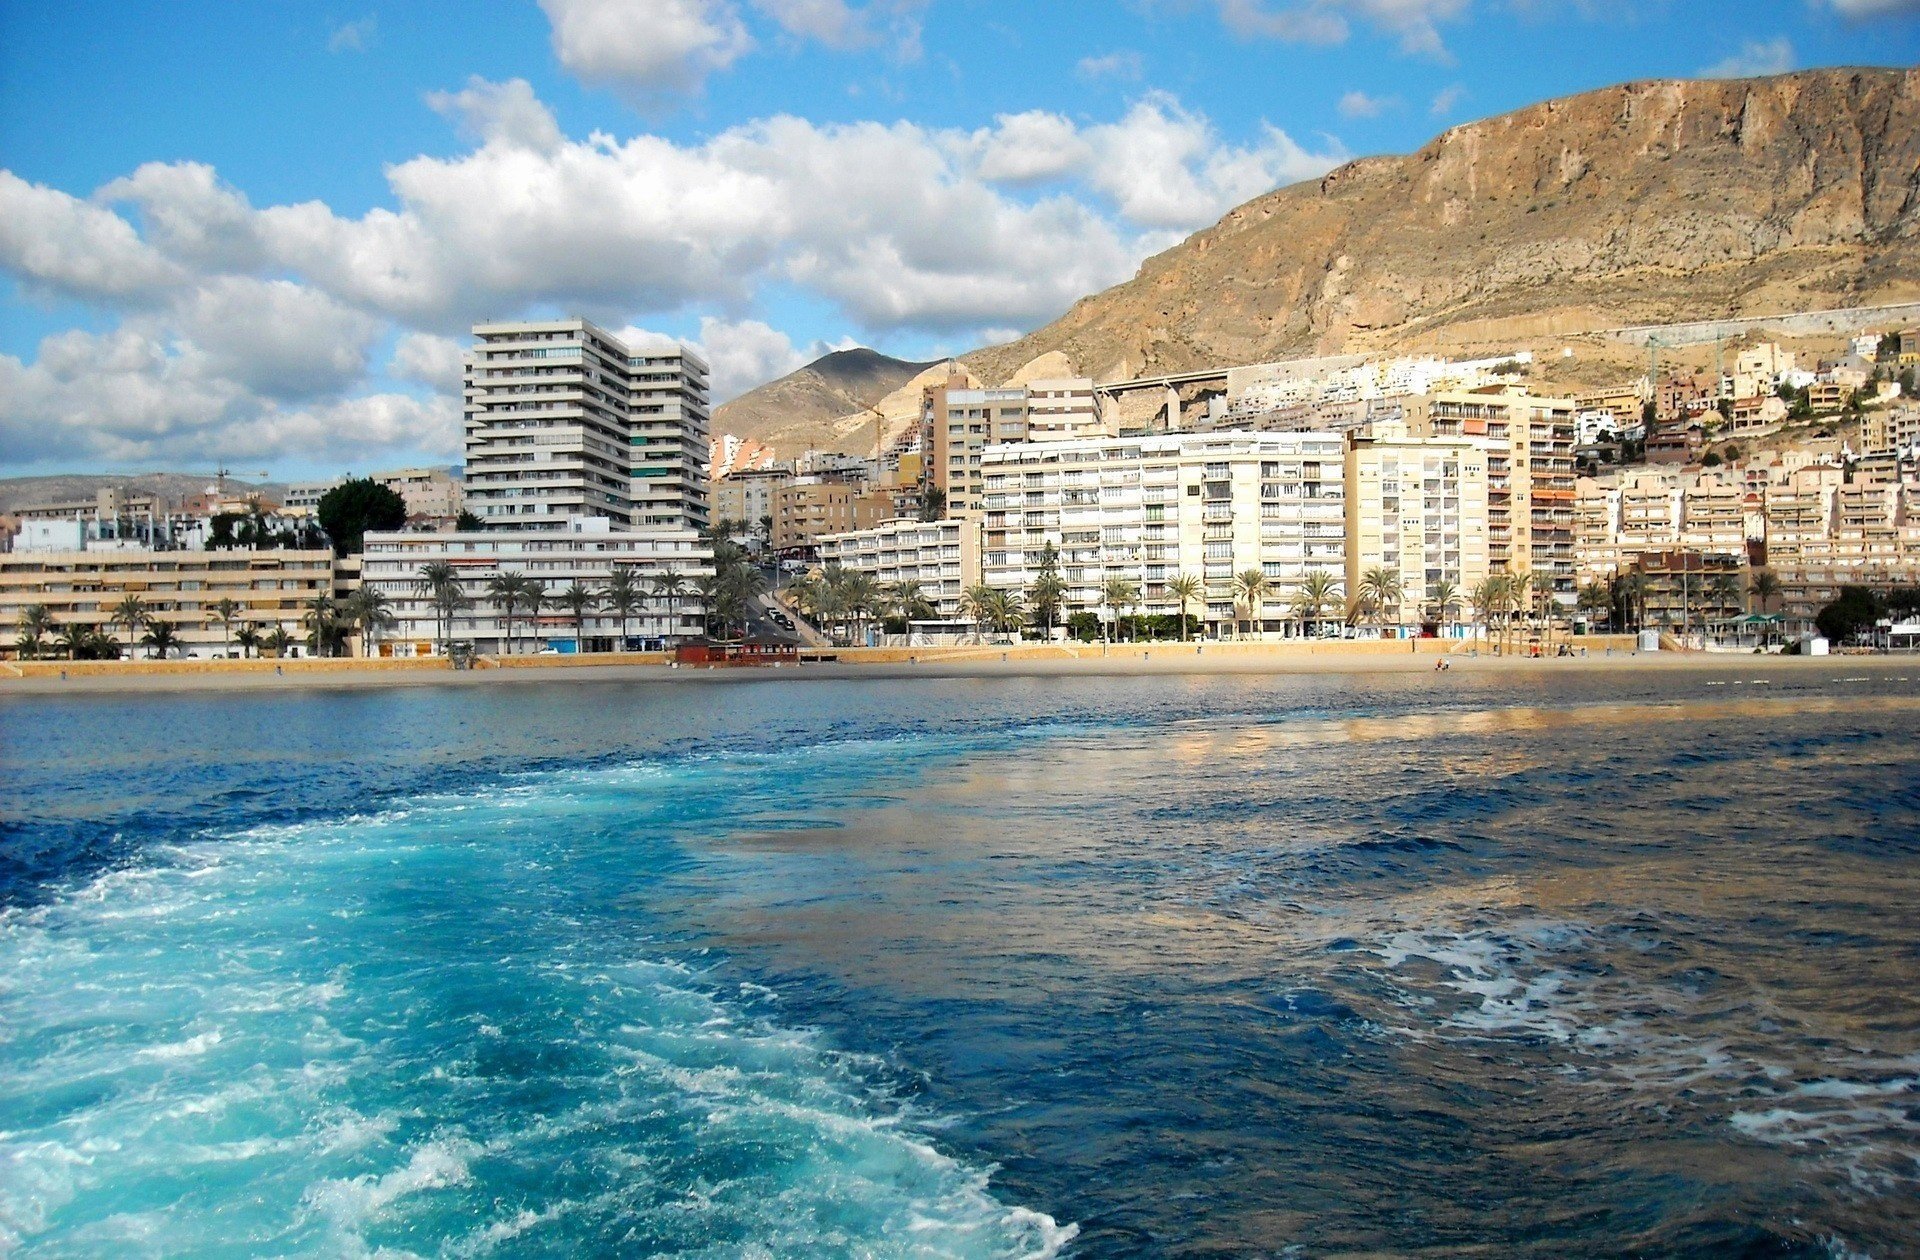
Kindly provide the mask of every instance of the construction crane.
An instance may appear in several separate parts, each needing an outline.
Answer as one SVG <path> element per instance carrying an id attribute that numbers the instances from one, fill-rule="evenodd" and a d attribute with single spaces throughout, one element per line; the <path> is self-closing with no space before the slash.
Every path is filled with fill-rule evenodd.
<path id="1" fill-rule="evenodd" d="M 263 480 L 272 476 L 267 470 L 251 471 L 242 470 L 237 472 L 223 465 L 211 474 L 185 474 L 196 478 L 209 477 L 214 481 L 214 490 L 216 494 L 225 496 L 226 490 L 226 481 L 229 476 L 237 476 L 257 478 Z"/>

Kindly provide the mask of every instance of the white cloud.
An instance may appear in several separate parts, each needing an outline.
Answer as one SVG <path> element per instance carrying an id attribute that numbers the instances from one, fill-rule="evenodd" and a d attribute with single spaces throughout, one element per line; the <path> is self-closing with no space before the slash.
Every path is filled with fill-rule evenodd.
<path id="1" fill-rule="evenodd" d="M 547 0 L 539 0 L 552 26 L 552 47 L 562 66 L 586 83 L 618 88 L 640 96 L 697 91 L 711 74 L 725 70 L 754 46 L 735 6 L 726 0 Z"/>
<path id="2" fill-rule="evenodd" d="M 974 175 L 987 181 L 1020 184 L 1058 178 L 1089 163 L 1093 153 L 1071 120 L 1054 113 L 1034 109 L 1020 114 L 997 116 L 994 128 L 975 131 L 969 138 Z"/>
<path id="3" fill-rule="evenodd" d="M 333 29 L 327 43 L 328 52 L 354 51 L 364 51 L 370 46 L 377 29 L 377 16 L 369 15 L 360 19 L 344 23 Z"/>
<path id="4" fill-rule="evenodd" d="M 1089 80 L 1107 78 L 1132 81 L 1140 79 L 1144 71 L 1143 57 L 1137 51 L 1121 50 L 1101 55 L 1084 57 L 1075 65 L 1078 76 Z"/>
<path id="5" fill-rule="evenodd" d="M 1432 99 L 1429 109 L 1430 116 L 1443 117 L 1451 115 L 1462 101 L 1468 97 L 1467 91 L 1462 85 L 1454 84 L 1441 89 Z"/>
<path id="6" fill-rule="evenodd" d="M 108 204 L 128 203 L 135 207 L 145 241 L 175 261 L 197 271 L 250 271 L 265 265 L 267 254 L 254 209 L 240 192 L 222 184 L 212 166 L 197 162 L 166 163 L 153 162 L 141 165 L 131 175 L 110 182 L 97 191 L 96 200 Z"/>
<path id="7" fill-rule="evenodd" d="M 1920 14 L 1920 0 L 1826 0 L 1832 9 L 1843 17 L 1855 20 L 1912 13 Z"/>
<path id="8" fill-rule="evenodd" d="M 891 40 L 898 56 L 911 61 L 920 53 L 921 13 L 926 0 L 876 0 L 862 7 L 851 5 L 844 0 L 751 0 L 754 8 L 772 20 L 789 35 L 844 51 L 870 47 Z"/>
<path id="9" fill-rule="evenodd" d="M 1711 66 L 1705 67 L 1699 72 L 1702 77 L 1715 78 L 1744 78 L 1780 74 L 1792 70 L 1795 64 L 1795 51 L 1789 39 L 1783 36 L 1767 41 L 1748 40 L 1743 43 L 1739 52 Z"/>
<path id="10" fill-rule="evenodd" d="M 1354 119 L 1376 118 L 1398 103 L 1391 97 L 1376 97 L 1359 90 L 1351 90 L 1342 95 L 1338 104 L 1338 110 L 1343 117 Z"/>
<path id="11" fill-rule="evenodd" d="M 360 311 L 347 308 L 324 293 L 287 281 L 223 275 L 203 282 L 175 302 L 164 318 L 164 327 L 204 352 L 209 370 L 264 396 L 276 398 L 305 398 L 346 389 L 356 384 L 368 369 L 368 349 L 383 331 L 381 322 Z"/>
<path id="12" fill-rule="evenodd" d="M 390 376 L 428 385 L 451 394 L 462 388 L 467 343 L 454 338 L 410 331 L 399 339 L 387 369 Z"/>
<path id="13" fill-rule="evenodd" d="M 1352 20 L 1356 18 L 1397 39 L 1404 53 L 1449 59 L 1437 25 L 1464 15 L 1472 0 L 1277 0 L 1215 0 L 1222 22 L 1240 38 L 1274 38 L 1296 43 L 1329 44 L 1343 43 L 1350 37 Z"/>
<path id="14" fill-rule="evenodd" d="M 185 273 L 138 237 L 132 226 L 108 209 L 45 186 L 32 184 L 5 170 L 0 170 L 0 266 L 19 277 L 27 285 L 86 300 L 128 300 L 152 295 L 185 279 Z"/>
<path id="15" fill-rule="evenodd" d="M 428 105 L 443 116 L 460 123 L 468 133 L 486 143 L 549 152 L 560 146 L 563 137 L 551 111 L 538 100 L 528 82 L 518 79 L 496 84 L 472 75 L 466 88 L 457 93 L 431 92 L 425 98 Z"/>

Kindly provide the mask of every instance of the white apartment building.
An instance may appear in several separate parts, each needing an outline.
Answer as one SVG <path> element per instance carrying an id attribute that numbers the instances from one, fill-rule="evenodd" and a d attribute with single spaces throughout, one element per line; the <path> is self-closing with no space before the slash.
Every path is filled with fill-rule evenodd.
<path id="1" fill-rule="evenodd" d="M 1027 384 L 1027 440 L 1033 442 L 1075 440 L 1118 436 L 1116 425 L 1103 419 L 1101 406 L 1091 378 L 1065 378 L 1032 381 Z"/>
<path id="2" fill-rule="evenodd" d="M 603 606 L 587 613 L 577 635 L 572 611 L 550 602 L 536 613 L 515 610 L 515 651 L 599 651 L 660 646 L 701 635 L 704 615 L 693 584 L 713 571 L 712 548 L 691 530 L 613 531 L 604 520 L 586 520 L 565 529 L 439 533 L 369 533 L 362 561 L 361 584 L 386 594 L 398 624 L 379 641 L 379 655 L 429 655 L 439 650 L 438 614 L 420 584 L 420 572 L 428 563 L 447 562 L 459 575 L 463 591 L 474 604 L 454 617 L 452 640 L 470 642 L 482 653 L 499 653 L 507 647 L 503 610 L 485 595 L 488 581 L 503 574 L 518 574 L 543 584 L 549 602 L 574 583 L 602 594 L 616 569 L 633 571 L 647 597 L 627 620 Z M 680 578 L 680 593 L 668 594 L 655 584 L 667 573 Z"/>
<path id="3" fill-rule="evenodd" d="M 288 515 L 310 516 L 316 512 L 320 501 L 328 492 L 344 483 L 344 478 L 337 477 L 330 479 L 293 482 L 288 485 L 282 509 Z"/>
<path id="4" fill-rule="evenodd" d="M 819 541 L 823 563 L 838 563 L 849 570 L 863 573 L 884 584 L 915 583 L 945 621 L 964 620 L 961 607 L 965 590 L 981 581 L 980 527 L 977 521 L 949 518 L 932 522 L 904 519 L 887 521 L 877 527 L 825 536 Z"/>
<path id="5" fill-rule="evenodd" d="M 399 494 L 405 502 L 409 519 L 419 521 L 454 520 L 464 508 L 464 496 L 460 482 L 446 467 L 415 467 L 371 474 L 371 479 Z"/>
<path id="6" fill-rule="evenodd" d="M 579 517 L 605 517 L 621 528 L 702 528 L 708 523 L 706 465 L 709 449 L 708 368 L 702 359 L 686 348 L 636 350 L 585 320 L 477 324 L 465 374 L 466 505 L 492 529 L 555 531 Z"/>
<path id="7" fill-rule="evenodd" d="M 1347 458 L 1347 541 L 1346 592 L 1359 592 L 1364 575 L 1378 567 L 1398 577 L 1401 595 L 1380 612 L 1383 625 L 1418 626 L 1424 619 L 1430 594 L 1442 583 L 1451 583 L 1461 606 L 1448 612 L 1447 620 L 1457 620 L 1472 589 L 1490 574 L 1487 442 L 1461 438 L 1350 437 Z"/>
<path id="8" fill-rule="evenodd" d="M 1253 617 L 1263 629 L 1291 632 L 1292 602 L 1307 574 L 1319 569 L 1339 582 L 1346 572 L 1344 441 L 1337 435 L 1228 432 L 990 446 L 984 453 L 982 581 L 990 587 L 1024 589 L 1034 581 L 1047 543 L 1056 547 L 1068 610 L 1112 615 L 1103 603 L 1106 580 L 1122 576 L 1138 585 L 1146 613 L 1176 616 L 1182 611 L 1166 585 L 1177 574 L 1202 578 L 1205 602 L 1188 610 L 1217 634 L 1249 614 L 1235 608 L 1234 575 L 1250 569 L 1262 570 L 1272 585 Z"/>

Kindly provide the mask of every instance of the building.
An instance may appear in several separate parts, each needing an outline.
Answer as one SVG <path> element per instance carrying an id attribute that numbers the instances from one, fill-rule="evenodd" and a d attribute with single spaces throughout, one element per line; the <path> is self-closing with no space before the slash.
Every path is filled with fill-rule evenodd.
<path id="1" fill-rule="evenodd" d="M 826 535 L 868 529 L 897 515 L 892 495 L 870 486 L 866 480 L 835 475 L 796 477 L 772 490 L 772 548 L 778 553 L 791 556 L 812 553 Z"/>
<path id="2" fill-rule="evenodd" d="M 1103 419 L 1101 406 L 1091 378 L 1068 378 L 1030 381 L 1027 385 L 1027 441 L 1059 441 L 1118 436 L 1116 423 Z"/>
<path id="3" fill-rule="evenodd" d="M 926 467 L 928 487 L 944 495 L 946 515 L 971 516 L 982 510 L 984 496 L 982 461 L 986 447 L 995 444 L 1025 442 L 1028 436 L 1028 397 L 1025 387 L 990 389 L 974 387 L 966 374 L 955 369 L 943 385 L 926 387 L 922 397 L 922 446 L 929 456 Z"/>
<path id="4" fill-rule="evenodd" d="M 1443 583 L 1450 583 L 1461 604 L 1490 571 L 1488 524 L 1488 443 L 1464 438 L 1367 437 L 1356 434 L 1349 437 L 1346 459 L 1346 591 L 1359 592 L 1365 574 L 1380 568 L 1398 577 L 1401 596 L 1381 613 L 1384 623 L 1400 626 L 1419 625 L 1425 618 L 1429 595 Z"/>
<path id="5" fill-rule="evenodd" d="M 742 523 L 750 534 L 758 535 L 771 529 L 766 523 L 776 515 L 776 499 L 779 489 L 795 480 L 792 471 L 786 467 L 776 465 L 739 471 L 713 482 L 710 493 L 710 508 L 714 522 L 729 521 Z"/>
<path id="6" fill-rule="evenodd" d="M 705 362 L 684 347 L 635 349 L 585 320 L 478 324 L 465 375 L 466 504 L 490 529 L 560 531 L 578 517 L 605 517 L 621 528 L 702 528 L 707 525 L 708 371 Z"/>
<path id="7" fill-rule="evenodd" d="M 1743 553 L 1673 550 L 1643 553 L 1637 556 L 1631 570 L 1639 578 L 1640 600 L 1644 613 L 1641 624 L 1685 633 L 1704 631 L 1712 622 L 1728 620 L 1744 613 L 1748 582 Z"/>
<path id="8" fill-rule="evenodd" d="M 421 524 L 455 523 L 464 508 L 464 494 L 461 483 L 448 469 L 439 467 L 418 467 L 371 474 L 372 480 L 398 493 L 405 502 L 409 522 Z"/>
<path id="9" fill-rule="evenodd" d="M 112 622 L 113 610 L 127 596 L 139 596 L 153 621 L 171 626 L 180 640 L 176 655 L 207 658 L 232 650 L 232 635 L 245 625 L 264 635 L 281 628 L 300 642 L 293 655 L 306 655 L 304 619 L 316 596 L 335 594 L 334 558 L 330 550 L 294 551 L 91 549 L 82 551 L 43 551 L 0 554 L 0 620 L 11 628 L 29 605 L 45 605 L 60 628 L 82 625 L 99 630 L 126 647 L 128 630 Z M 230 628 L 214 618 L 214 608 L 225 598 L 240 605 Z"/>
<path id="10" fill-rule="evenodd" d="M 1570 608 L 1575 601 L 1574 509 L 1576 473 L 1574 460 L 1576 401 L 1569 397 L 1535 396 L 1520 388 L 1509 386 L 1433 395 L 1423 436 L 1487 440 L 1489 562 L 1494 572 L 1546 574 L 1558 603 Z"/>
<path id="11" fill-rule="evenodd" d="M 1036 579 L 1047 545 L 1053 545 L 1066 587 L 1066 613 L 1092 612 L 1107 618 L 1130 610 L 1177 617 L 1183 609 L 1167 583 L 1180 574 L 1202 579 L 1205 594 L 1187 610 L 1214 633 L 1230 633 L 1236 621 L 1290 634 L 1295 626 L 1293 605 L 1308 575 L 1317 571 L 1339 583 L 1346 575 L 1344 442 L 1338 435 L 1223 433 L 994 445 L 983 454 L 982 581 L 989 587 L 1025 590 Z M 1263 572 L 1270 586 L 1256 609 L 1238 607 L 1233 580 L 1248 569 Z M 1131 581 L 1140 593 L 1139 609 L 1115 610 L 1106 603 L 1106 583 L 1114 577 Z M 1338 619 L 1340 608 L 1327 607 L 1319 617 Z"/>
<path id="12" fill-rule="evenodd" d="M 516 651 L 598 651 L 667 646 L 704 633 L 704 615 L 694 583 L 713 572 L 712 548 L 691 530 L 614 531 L 605 520 L 580 519 L 567 529 L 434 533 L 369 533 L 361 563 L 361 584 L 386 595 L 397 624 L 379 638 L 378 655 L 425 656 L 440 650 L 439 615 L 421 585 L 421 570 L 429 563 L 451 564 L 471 605 L 455 614 L 451 641 L 471 643 L 482 654 L 505 652 L 508 633 L 502 609 L 486 596 L 487 583 L 500 575 L 517 574 L 541 583 L 547 602 L 537 612 L 517 611 L 513 633 Z M 628 619 L 602 605 L 587 613 L 577 633 L 573 613 L 553 600 L 575 582 L 596 594 L 603 593 L 615 571 L 631 571 L 647 597 Z M 678 593 L 667 593 L 658 583 L 669 574 L 680 580 Z"/>
<path id="13" fill-rule="evenodd" d="M 914 585 L 933 606 L 940 621 L 965 621 L 962 604 L 966 590 L 981 581 L 981 527 L 978 521 L 949 518 L 930 522 L 907 519 L 890 520 L 870 529 L 828 535 L 820 540 L 821 560 L 864 574 L 887 586 Z"/>
<path id="14" fill-rule="evenodd" d="M 316 513 L 320 502 L 328 492 L 344 483 L 344 478 L 293 482 L 288 485 L 282 509 L 289 515 L 311 516 Z"/>

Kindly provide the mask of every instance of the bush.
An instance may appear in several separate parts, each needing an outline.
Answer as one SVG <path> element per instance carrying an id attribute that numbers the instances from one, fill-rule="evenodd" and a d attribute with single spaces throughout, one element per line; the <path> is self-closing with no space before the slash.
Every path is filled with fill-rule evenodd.
<path id="1" fill-rule="evenodd" d="M 359 554 L 363 549 L 365 532 L 396 530 L 405 525 L 407 515 L 404 499 L 395 491 L 368 478 L 345 481 L 327 493 L 317 505 L 316 518 L 332 542 L 337 555 Z"/>
<path id="2" fill-rule="evenodd" d="M 1097 615 L 1090 612 L 1083 611 L 1073 613 L 1067 620 L 1067 631 L 1071 637 L 1083 642 L 1093 642 L 1101 639 L 1101 622 Z"/>
<path id="3" fill-rule="evenodd" d="M 1837 599 L 1820 610 L 1815 619 L 1816 626 L 1821 634 L 1835 645 L 1848 642 L 1870 629 L 1884 614 L 1882 603 L 1872 590 L 1860 586 L 1843 586 Z"/>

